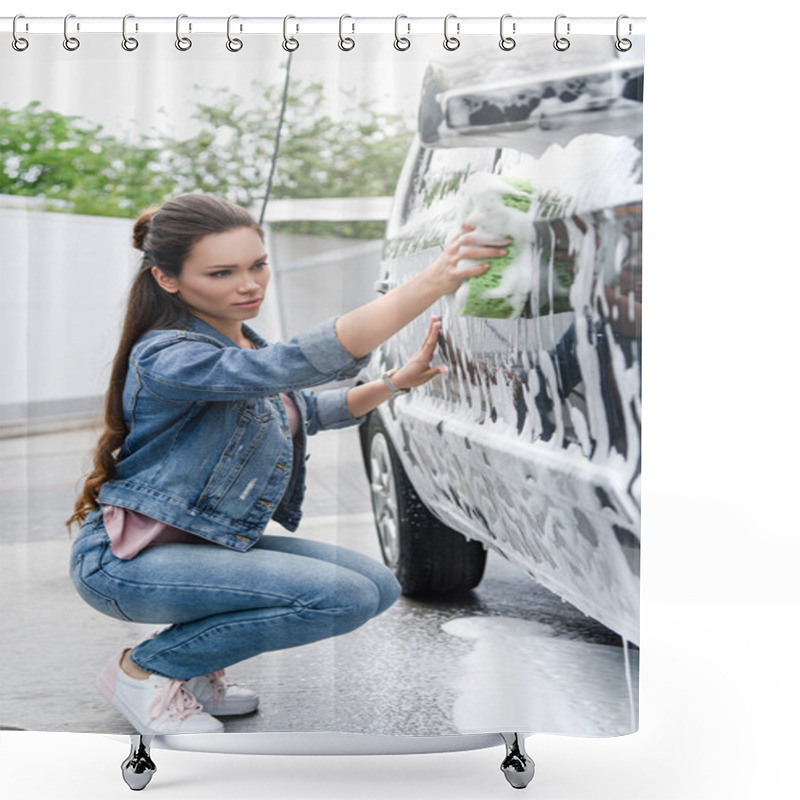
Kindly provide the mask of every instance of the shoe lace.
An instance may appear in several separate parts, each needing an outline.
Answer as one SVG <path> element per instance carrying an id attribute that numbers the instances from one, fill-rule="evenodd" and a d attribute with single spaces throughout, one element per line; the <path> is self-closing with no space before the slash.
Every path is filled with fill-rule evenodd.
<path id="1" fill-rule="evenodd" d="M 197 713 L 202 712 L 202 707 L 191 692 L 186 688 L 183 682 L 175 679 L 166 679 L 165 683 L 156 684 L 157 692 L 149 708 L 150 719 L 153 720 L 166 711 L 170 717 L 183 721 Z"/>
<path id="2" fill-rule="evenodd" d="M 213 690 L 213 700 L 214 704 L 218 703 L 220 699 L 225 693 L 228 687 L 231 685 L 225 674 L 224 668 L 216 671 L 206 674 Z"/>

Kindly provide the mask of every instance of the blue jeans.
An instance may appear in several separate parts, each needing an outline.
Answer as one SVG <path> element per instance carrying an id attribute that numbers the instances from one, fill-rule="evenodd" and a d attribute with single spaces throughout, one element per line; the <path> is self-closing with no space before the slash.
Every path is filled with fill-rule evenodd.
<path id="1" fill-rule="evenodd" d="M 109 537 L 98 514 L 92 523 L 83 526 L 71 549 L 70 576 L 78 592 L 93 608 L 117 619 L 146 623 L 171 623 L 169 627 L 134 647 L 130 655 L 133 664 L 146 671 L 182 680 L 212 672 L 264 652 L 302 645 L 352 631 L 393 604 L 402 590 L 391 571 L 373 559 L 348 549 L 295 537 L 263 535 L 253 548 L 242 553 L 213 543 L 150 546 L 129 560 L 118 559 L 111 551 Z"/>

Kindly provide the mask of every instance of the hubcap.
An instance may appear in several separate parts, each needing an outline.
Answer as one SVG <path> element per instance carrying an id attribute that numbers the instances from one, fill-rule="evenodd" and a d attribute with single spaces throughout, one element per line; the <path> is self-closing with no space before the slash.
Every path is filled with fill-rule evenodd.
<path id="1" fill-rule="evenodd" d="M 370 485 L 372 504 L 380 542 L 387 565 L 393 569 L 397 567 L 399 560 L 399 524 L 396 481 L 393 474 L 388 442 L 382 433 L 376 433 L 371 440 L 370 451 Z"/>

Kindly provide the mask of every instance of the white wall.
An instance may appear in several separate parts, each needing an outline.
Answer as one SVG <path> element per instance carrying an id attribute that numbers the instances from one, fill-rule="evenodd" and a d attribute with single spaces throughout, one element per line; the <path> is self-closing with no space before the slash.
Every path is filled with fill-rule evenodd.
<path id="1" fill-rule="evenodd" d="M 0 216 L 0 310 L 3 322 L 0 331 L 0 398 L 5 418 L 16 415 L 20 404 L 56 400 L 69 400 L 102 395 L 115 343 L 126 288 L 135 266 L 135 253 L 129 243 L 131 224 L 128 220 L 73 215 L 4 207 Z"/>

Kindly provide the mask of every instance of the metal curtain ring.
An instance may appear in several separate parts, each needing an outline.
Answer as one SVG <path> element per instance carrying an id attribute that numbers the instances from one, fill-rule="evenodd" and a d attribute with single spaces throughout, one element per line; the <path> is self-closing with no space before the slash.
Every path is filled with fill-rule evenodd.
<path id="1" fill-rule="evenodd" d="M 76 51 L 80 45 L 80 41 L 75 37 L 70 36 L 68 30 L 68 20 L 77 16 L 74 14 L 66 14 L 64 21 L 64 37 L 63 46 L 67 51 Z M 76 24 L 76 30 L 79 30 L 79 24 Z"/>
<path id="2" fill-rule="evenodd" d="M 399 37 L 399 19 L 407 19 L 407 15 L 398 15 L 395 19 L 395 27 L 394 25 L 395 36 L 394 47 L 399 51 L 405 51 L 409 49 L 411 45 L 410 39 L 406 37 Z M 410 33 L 410 24 L 407 22 L 408 33 Z"/>
<path id="3" fill-rule="evenodd" d="M 444 41 L 443 45 L 447 50 L 452 51 L 457 50 L 460 45 L 460 41 L 456 36 L 451 37 L 448 33 L 449 19 L 457 19 L 455 14 L 449 14 L 445 16 L 444 25 Z M 460 33 L 460 23 L 456 21 L 456 33 Z"/>
<path id="4" fill-rule="evenodd" d="M 499 47 L 505 51 L 511 51 L 516 45 L 516 41 L 511 37 L 505 36 L 504 30 L 505 20 L 511 18 L 512 14 L 503 14 L 500 20 L 500 38 Z M 516 33 L 516 27 L 515 23 L 512 23 L 512 33 Z"/>
<path id="5" fill-rule="evenodd" d="M 339 22 L 339 40 L 338 45 L 341 50 L 345 51 L 349 51 L 353 49 L 356 44 L 352 38 L 343 36 L 343 21 L 346 19 L 353 19 L 350 15 L 345 14 L 340 17 Z M 355 25 L 352 23 L 352 32 L 355 32 Z"/>
<path id="6" fill-rule="evenodd" d="M 628 19 L 627 15 L 621 15 L 617 18 L 616 25 L 616 39 L 615 46 L 618 51 L 625 52 L 631 49 L 632 45 L 631 39 L 623 38 L 620 36 L 621 20 Z M 630 23 L 628 23 L 628 33 L 632 33 L 632 27 Z"/>
<path id="7" fill-rule="evenodd" d="M 567 50 L 570 46 L 570 41 L 564 37 L 559 37 L 558 28 L 558 21 L 567 17 L 563 14 L 560 14 L 555 17 L 554 26 L 554 35 L 555 39 L 553 45 L 555 49 L 562 52 Z M 568 21 L 567 26 L 567 34 L 570 34 L 570 24 Z"/>
<path id="8" fill-rule="evenodd" d="M 187 37 L 182 36 L 180 30 L 180 23 L 181 19 L 189 18 L 187 14 L 179 14 L 176 19 L 176 40 L 175 44 L 176 48 L 182 51 L 186 51 L 192 47 L 192 40 Z M 189 25 L 189 29 L 191 32 L 191 22 Z"/>
<path id="9" fill-rule="evenodd" d="M 228 17 L 227 24 L 227 37 L 226 48 L 231 52 L 237 52 L 242 49 L 243 43 L 241 39 L 231 37 L 231 21 L 240 18 L 236 15 L 232 15 Z M 240 31 L 242 30 L 242 26 L 240 24 Z"/>
<path id="10" fill-rule="evenodd" d="M 12 29 L 12 46 L 16 51 L 21 52 L 27 49 L 29 45 L 28 39 L 18 36 L 17 31 L 17 20 L 25 18 L 24 15 L 18 14 L 13 18 Z M 26 28 L 27 30 L 27 23 Z"/>
<path id="11" fill-rule="evenodd" d="M 122 48 L 129 52 L 137 49 L 140 44 L 136 38 L 128 36 L 127 29 L 127 23 L 129 19 L 133 19 L 135 15 L 127 14 L 123 17 L 122 26 L 122 40 L 121 44 Z M 136 29 L 138 30 L 138 25 L 136 25 Z"/>
<path id="12" fill-rule="evenodd" d="M 283 29 L 283 40 L 282 45 L 284 50 L 288 52 L 292 52 L 298 49 L 299 45 L 298 39 L 288 36 L 288 21 L 291 19 L 295 19 L 295 17 L 291 15 L 284 16 Z M 296 26 L 296 30 L 300 27 Z"/>

